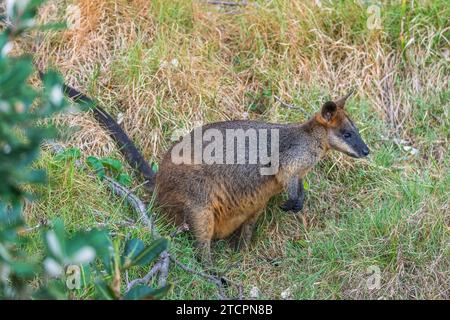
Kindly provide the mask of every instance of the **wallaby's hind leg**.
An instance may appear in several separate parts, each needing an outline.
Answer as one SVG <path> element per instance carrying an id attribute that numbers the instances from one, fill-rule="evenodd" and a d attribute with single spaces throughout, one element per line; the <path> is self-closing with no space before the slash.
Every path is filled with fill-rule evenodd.
<path id="1" fill-rule="evenodd" d="M 213 265 L 211 253 L 211 240 L 197 240 L 196 244 L 198 252 L 199 258 L 199 259 L 204 266 L 208 268 L 212 268 Z"/>
<path id="2" fill-rule="evenodd" d="M 214 217 L 213 213 L 209 210 L 203 210 L 194 213 L 190 211 L 189 220 L 189 226 L 195 236 L 199 257 L 203 265 L 207 267 L 212 267 L 211 245 L 211 241 L 213 237 L 214 233 Z"/>
<path id="3" fill-rule="evenodd" d="M 297 177 L 293 177 L 287 184 L 286 187 L 288 195 L 288 200 L 283 204 L 279 207 L 284 211 L 288 212 L 289 211 L 296 213 L 302 210 L 305 198 L 305 194 L 303 185 L 303 181 Z"/>
<path id="4" fill-rule="evenodd" d="M 259 214 L 257 215 L 256 215 L 248 221 L 243 224 L 242 225 L 237 231 L 237 233 L 233 239 L 232 240 L 232 244 L 231 244 L 237 251 L 246 250 L 249 248 L 253 234 Z"/>

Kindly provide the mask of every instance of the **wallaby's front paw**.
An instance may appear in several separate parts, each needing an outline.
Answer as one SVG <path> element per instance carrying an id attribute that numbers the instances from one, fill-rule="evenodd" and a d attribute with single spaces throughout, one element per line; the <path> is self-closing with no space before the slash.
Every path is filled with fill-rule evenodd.
<path id="1" fill-rule="evenodd" d="M 288 199 L 285 203 L 280 206 L 281 210 L 288 212 L 290 211 L 296 213 L 302 210 L 303 206 L 303 202 L 299 200 L 296 200 Z"/>

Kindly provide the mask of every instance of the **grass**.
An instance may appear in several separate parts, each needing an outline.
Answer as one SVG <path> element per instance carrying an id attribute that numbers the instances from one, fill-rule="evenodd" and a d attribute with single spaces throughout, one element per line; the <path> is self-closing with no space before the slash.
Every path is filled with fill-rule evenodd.
<path id="1" fill-rule="evenodd" d="M 203 4 L 199 1 L 179 0 L 174 1 L 156 0 L 112 1 L 49 1 L 40 13 L 41 21 L 56 21 L 65 16 L 67 5 L 76 5 L 80 10 L 81 23 L 78 28 L 49 33 L 36 40 L 38 62 L 58 67 L 69 83 L 95 97 L 114 115 L 123 118 L 123 126 L 149 161 L 158 161 L 170 144 L 173 132 L 190 130 L 198 123 L 242 118 L 247 111 L 250 118 L 274 122 L 301 122 L 318 109 L 325 99 L 337 97 L 353 86 L 358 91 L 348 107 L 372 152 L 368 160 L 355 160 L 334 152 L 307 176 L 309 188 L 303 214 L 298 216 L 283 213 L 277 208 L 285 196 L 272 199 L 259 223 L 252 247 L 248 252 L 233 252 L 225 241 L 216 242 L 213 251 L 217 265 L 228 277 L 242 282 L 247 296 L 254 285 L 260 289 L 261 298 L 278 299 L 288 288 L 295 299 L 400 299 L 446 299 L 450 298 L 449 217 L 449 60 L 450 10 L 446 1 L 395 1 L 381 6 L 382 29 L 367 29 L 367 6 L 354 1 L 322 2 L 320 7 L 313 1 L 261 0 L 242 8 L 232 9 Z M 69 163 L 60 163 L 45 150 L 37 166 L 48 170 L 50 185 L 36 190 L 39 200 L 27 206 L 26 214 L 31 227 L 43 218 L 62 217 L 70 229 L 107 226 L 119 237 L 134 236 L 151 241 L 143 226 L 129 222 L 137 218 L 125 202 L 112 195 L 103 185 Z M 64 141 L 66 145 L 80 148 L 84 156 L 120 156 L 113 142 L 89 114 L 64 114 L 54 122 L 73 131 Z M 168 299 L 209 299 L 214 297 L 215 286 L 172 266 L 169 279 L 174 285 Z M 187 265 L 198 268 L 191 236 L 183 234 L 172 241 L 172 251 Z M 380 269 L 380 287 L 370 290 L 367 285 L 371 265 Z M 303 108 L 305 113 L 280 107 L 273 95 Z M 34 240 L 27 251 L 39 256 L 40 238 L 37 232 L 30 235 Z M 173 227 L 160 220 L 157 227 L 167 236 Z M 76 298 L 90 298 L 93 290 L 88 289 L 76 293 Z M 416 148 L 420 152 L 414 156 L 405 146 Z M 129 277 L 143 276 L 146 270 L 142 269 Z"/>

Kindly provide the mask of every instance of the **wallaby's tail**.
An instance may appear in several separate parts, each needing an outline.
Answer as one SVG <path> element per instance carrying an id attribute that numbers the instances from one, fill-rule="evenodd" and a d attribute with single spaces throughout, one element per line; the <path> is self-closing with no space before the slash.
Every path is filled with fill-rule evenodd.
<path id="1" fill-rule="evenodd" d="M 75 102 L 82 103 L 92 106 L 95 118 L 102 125 L 103 125 L 117 144 L 125 157 L 128 163 L 142 174 L 146 181 L 145 187 L 153 191 L 155 183 L 155 173 L 131 140 L 117 122 L 105 111 L 100 107 L 90 98 L 70 86 L 64 84 L 63 89 L 65 94 Z"/>

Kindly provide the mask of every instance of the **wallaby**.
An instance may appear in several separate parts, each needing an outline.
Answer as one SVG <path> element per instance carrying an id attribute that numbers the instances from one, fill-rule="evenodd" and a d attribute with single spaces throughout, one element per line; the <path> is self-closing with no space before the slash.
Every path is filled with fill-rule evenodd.
<path id="1" fill-rule="evenodd" d="M 103 110 L 95 105 L 94 112 L 97 119 L 106 127 L 118 144 L 130 164 L 141 172 L 146 180 L 148 189 L 155 192 L 157 205 L 161 206 L 163 213 L 177 223 L 186 222 L 195 237 L 203 262 L 208 265 L 212 263 L 210 247 L 212 239 L 224 239 L 234 234 L 238 248 L 245 248 L 249 245 L 256 222 L 271 197 L 286 190 L 289 199 L 280 207 L 285 211 L 299 212 L 302 208 L 305 196 L 302 179 L 329 150 L 334 149 L 356 158 L 361 158 L 369 155 L 369 150 L 361 137 L 357 128 L 345 111 L 345 103 L 350 93 L 334 102 L 330 100 L 324 104 L 319 112 L 306 122 L 301 124 L 276 124 L 242 120 L 221 122 L 208 124 L 200 128 L 200 144 L 194 130 L 183 139 L 189 138 L 195 152 L 187 155 L 176 151 L 184 140 L 174 144 L 166 153 L 156 174 L 150 167 L 118 124 Z M 216 149 L 211 154 L 213 158 L 221 154 L 232 154 L 229 159 L 233 163 L 207 163 L 200 159 L 207 149 L 213 135 L 216 140 L 219 135 L 235 134 L 237 129 L 244 137 L 244 145 L 232 146 L 232 150 L 227 150 L 227 146 L 223 145 L 223 150 Z M 272 156 L 277 153 L 276 163 L 270 162 L 249 163 L 249 159 L 254 155 L 250 145 L 250 136 L 253 131 L 259 140 L 264 139 Z M 93 101 L 69 86 L 64 89 L 70 98 L 88 103 Z M 272 174 L 263 174 L 262 169 L 276 168 Z M 244 162 L 235 161 L 240 157 Z M 186 161 L 180 163 L 182 156 Z M 200 153 L 195 153 L 196 146 Z M 209 132 L 207 139 L 203 136 Z"/>

